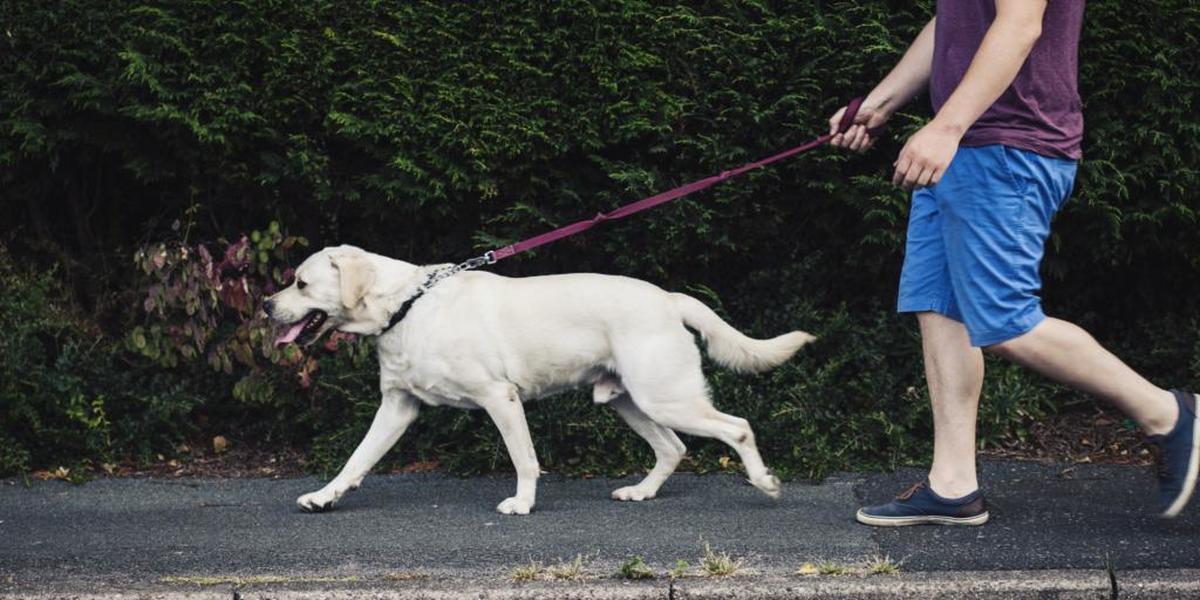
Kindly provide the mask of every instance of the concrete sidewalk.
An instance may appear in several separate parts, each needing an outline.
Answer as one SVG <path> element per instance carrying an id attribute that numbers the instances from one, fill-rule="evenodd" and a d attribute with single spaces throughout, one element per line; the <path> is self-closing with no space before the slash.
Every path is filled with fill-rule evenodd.
<path id="1" fill-rule="evenodd" d="M 0 485 L 0 596 L 44 593 L 105 596 L 120 591 L 159 595 L 225 597 L 232 588 L 244 595 L 327 595 L 337 590 L 377 597 L 453 597 L 466 593 L 491 597 L 796 597 L 905 597 L 909 593 L 1018 597 L 1042 591 L 1090 598 L 1111 588 L 1110 572 L 1125 590 L 1140 590 L 1141 597 L 1200 597 L 1200 510 L 1191 510 L 1178 520 L 1163 523 L 1151 515 L 1155 492 L 1152 473 L 1146 468 L 988 463 L 982 472 L 993 521 L 982 528 L 872 529 L 853 522 L 853 511 L 865 500 L 878 501 L 896 494 L 921 475 L 914 470 L 884 475 L 840 475 L 819 485 L 789 483 L 780 501 L 772 501 L 733 476 L 676 474 L 664 487 L 658 499 L 638 504 L 609 501 L 607 493 L 631 480 L 542 478 L 536 512 L 523 518 L 500 515 L 492 507 L 514 490 L 511 478 L 459 478 L 429 474 L 372 477 L 332 513 L 304 514 L 294 508 L 293 498 L 320 485 L 315 479 L 165 480 L 146 479 L 100 480 L 77 486 L 59 482 L 36 482 L 28 489 L 13 480 Z M 582 581 L 515 584 L 510 580 L 514 568 L 534 561 L 551 565 L 584 555 Z M 724 581 L 699 576 L 703 544 L 742 559 L 741 573 Z M 620 563 L 640 555 L 659 577 L 632 585 L 614 577 Z M 900 575 L 864 575 L 863 563 L 880 556 L 900 564 Z M 856 575 L 794 575 L 803 563 L 855 570 Z M 683 559 L 692 565 L 684 578 L 669 582 L 664 573 Z"/>

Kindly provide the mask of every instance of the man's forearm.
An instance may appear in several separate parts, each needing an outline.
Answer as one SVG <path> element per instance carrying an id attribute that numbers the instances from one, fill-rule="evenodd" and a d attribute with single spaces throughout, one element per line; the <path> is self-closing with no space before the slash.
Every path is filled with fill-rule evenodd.
<path id="1" fill-rule="evenodd" d="M 1013 82 L 1041 33 L 1041 25 L 1047 0 L 1001 0 L 996 3 L 997 15 L 984 37 L 963 79 L 935 117 L 934 124 L 961 135 L 988 109 Z"/>
<path id="2" fill-rule="evenodd" d="M 875 107 L 889 115 L 894 113 L 922 91 L 928 83 L 931 74 L 936 17 L 930 20 L 914 40 L 902 58 L 892 70 L 871 92 L 865 100 L 865 105 Z"/>

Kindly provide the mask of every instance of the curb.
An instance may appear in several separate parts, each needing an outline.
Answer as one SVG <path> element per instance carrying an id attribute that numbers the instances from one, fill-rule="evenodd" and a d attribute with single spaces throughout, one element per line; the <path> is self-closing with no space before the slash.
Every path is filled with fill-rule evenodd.
<path id="1" fill-rule="evenodd" d="M 37 589 L 0 591 L 0 600 L 117 600 L 146 599 L 165 600 L 304 600 L 335 597 L 380 600 L 444 600 L 467 597 L 485 600 L 583 600 L 700 599 L 759 600 L 820 598 L 825 599 L 849 598 L 873 600 L 919 597 L 923 598 L 992 599 L 1051 597 L 1060 599 L 1135 598 L 1159 599 L 1200 598 L 1200 569 L 1120 572 L 1113 578 L 1104 570 L 1079 570 L 910 573 L 886 576 L 749 576 L 724 579 L 690 578 L 671 580 L 664 578 L 642 582 L 627 582 L 611 579 L 556 582 L 518 583 L 494 580 L 440 578 L 383 585 L 379 582 L 326 584 L 277 584 L 203 587 L 154 584 L 99 584 L 83 582 L 40 582 Z"/>

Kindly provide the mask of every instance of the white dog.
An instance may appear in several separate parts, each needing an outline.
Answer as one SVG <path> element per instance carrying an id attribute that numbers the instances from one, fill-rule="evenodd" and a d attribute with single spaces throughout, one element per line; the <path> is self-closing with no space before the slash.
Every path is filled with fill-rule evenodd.
<path id="1" fill-rule="evenodd" d="M 500 431 L 517 473 L 517 493 L 496 507 L 503 514 L 526 514 L 533 508 L 539 468 L 521 403 L 584 384 L 593 384 L 595 402 L 609 404 L 655 451 L 656 464 L 642 482 L 613 491 L 613 499 L 635 501 L 653 498 L 684 455 L 685 447 L 674 431 L 719 439 L 737 451 L 753 485 L 772 497 L 778 497 L 781 483 L 764 465 L 746 420 L 719 412 L 712 405 L 691 328 L 703 335 L 710 358 L 727 367 L 744 372 L 763 371 L 782 363 L 815 337 L 799 330 L 768 340 L 754 340 L 738 332 L 697 299 L 630 278 L 592 274 L 508 278 L 485 272 L 464 272 L 445 279 L 421 295 L 422 284 L 443 265 L 421 267 L 347 246 L 325 248 L 301 263 L 293 284 L 266 300 L 265 311 L 276 321 L 290 325 L 276 342 L 309 344 L 331 329 L 378 337 L 382 403 L 367 434 L 339 474 L 323 488 L 296 500 L 304 511 L 329 510 L 347 491 L 357 488 L 370 469 L 393 446 L 416 417 L 421 403 L 486 410 Z"/>

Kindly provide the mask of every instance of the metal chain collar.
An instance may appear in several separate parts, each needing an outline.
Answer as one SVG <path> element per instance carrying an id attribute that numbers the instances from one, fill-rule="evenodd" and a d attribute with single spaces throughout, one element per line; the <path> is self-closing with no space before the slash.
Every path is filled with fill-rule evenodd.
<path id="1" fill-rule="evenodd" d="M 473 269 L 496 262 L 496 256 L 490 251 L 481 256 L 470 259 L 454 266 L 440 269 L 430 273 L 425 282 L 421 284 L 415 293 L 402 303 L 398 310 L 391 316 L 388 323 L 379 333 L 381 335 L 389 331 L 405 318 L 415 302 L 419 299 L 431 288 L 439 282 L 460 272 Z"/>
<path id="2" fill-rule="evenodd" d="M 460 272 L 475 269 L 485 265 L 494 264 L 497 260 L 493 251 L 489 251 L 481 256 L 469 259 L 452 267 L 447 267 L 433 272 L 421 286 L 421 291 L 423 292 L 431 288 L 439 282 Z"/>

